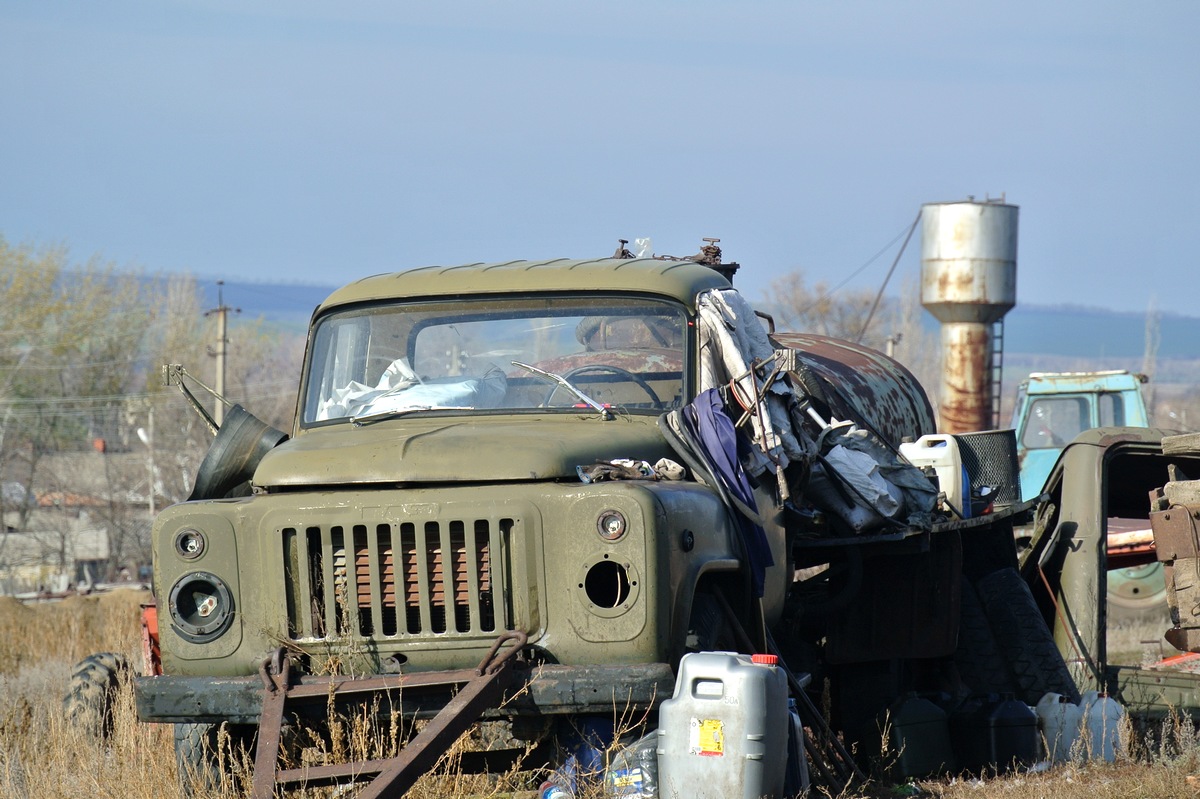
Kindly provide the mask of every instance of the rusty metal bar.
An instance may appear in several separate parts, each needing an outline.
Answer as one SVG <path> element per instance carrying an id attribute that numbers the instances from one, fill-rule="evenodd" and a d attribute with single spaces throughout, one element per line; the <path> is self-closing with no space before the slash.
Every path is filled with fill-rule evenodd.
<path id="1" fill-rule="evenodd" d="M 425 773 L 436 764 L 445 749 L 473 724 L 486 709 L 499 699 L 511 675 L 512 656 L 525 644 L 525 633 L 509 632 L 498 638 L 478 668 L 476 677 L 466 684 L 443 709 L 358 796 L 358 799 L 379 799 L 402 796 Z M 518 642 L 497 658 L 497 652 L 503 643 L 510 640 Z"/>
<path id="2" fill-rule="evenodd" d="M 186 371 L 181 364 L 163 364 L 162 369 L 163 386 L 176 385 L 194 410 L 201 418 L 214 436 L 218 431 L 220 426 L 207 411 L 183 381 L 184 376 L 192 380 L 211 394 L 220 402 L 226 402 L 223 398 L 202 382 Z"/>
<path id="3" fill-rule="evenodd" d="M 495 705 L 511 681 L 513 657 L 528 641 L 524 632 L 509 631 L 497 638 L 477 668 L 374 678 L 334 678 L 318 683 L 290 686 L 290 658 L 280 649 L 260 667 L 264 690 L 252 792 L 255 799 L 271 799 L 277 786 L 301 784 L 311 785 L 330 784 L 345 779 L 360 781 L 375 777 L 358 795 L 362 799 L 401 796 L 435 764 L 445 750 L 487 710 Z M 461 684 L 461 689 L 401 751 L 396 758 L 292 769 L 278 769 L 280 740 L 287 701 L 297 702 L 328 701 L 331 696 L 344 702 L 378 693 L 418 688 L 447 687 Z M 512 643 L 502 654 L 501 646 Z"/>
<path id="4" fill-rule="evenodd" d="M 284 709 L 289 687 L 290 669 L 290 659 L 281 648 L 273 657 L 265 660 L 259 670 L 264 682 L 264 697 L 254 764 L 253 795 L 257 799 L 268 799 L 274 795 L 275 778 L 284 714 Z"/>

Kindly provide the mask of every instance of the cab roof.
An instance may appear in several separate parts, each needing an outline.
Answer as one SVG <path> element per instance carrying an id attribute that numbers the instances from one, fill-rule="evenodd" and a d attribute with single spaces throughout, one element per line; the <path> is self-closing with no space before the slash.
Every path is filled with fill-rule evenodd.
<path id="1" fill-rule="evenodd" d="M 562 259 L 535 261 L 522 260 L 498 263 L 478 263 L 455 266 L 425 266 L 363 278 L 336 290 L 317 309 L 316 314 L 332 307 L 384 299 L 413 299 L 485 294 L 527 294 L 537 292 L 583 291 L 607 291 L 656 294 L 678 300 L 694 312 L 696 296 L 704 290 L 730 288 L 727 279 L 712 268 L 690 261 L 659 260 L 650 258 L 620 259 L 605 258 L 585 260 Z"/>
<path id="2" fill-rule="evenodd" d="M 1093 372 L 1067 372 L 1053 373 L 1033 372 L 1024 383 L 1028 394 L 1090 393 L 1138 390 L 1141 383 L 1147 382 L 1144 375 L 1132 373 L 1126 370 L 1109 370 Z"/>

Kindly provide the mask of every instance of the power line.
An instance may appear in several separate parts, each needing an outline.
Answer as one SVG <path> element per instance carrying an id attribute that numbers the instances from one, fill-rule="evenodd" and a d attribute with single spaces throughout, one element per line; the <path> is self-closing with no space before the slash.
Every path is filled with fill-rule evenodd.
<path id="1" fill-rule="evenodd" d="M 912 232 L 912 226 L 906 226 L 883 247 L 842 281 L 832 288 L 822 293 L 809 304 L 797 313 L 802 316 L 833 295 L 865 270 L 892 247 L 899 240 Z"/>
<path id="2" fill-rule="evenodd" d="M 869 312 L 854 342 L 860 343 L 868 328 L 878 307 L 888 283 L 900 259 L 905 251 L 913 233 L 921 218 L 922 212 L 919 210 L 905 237 L 905 239 L 880 287 Z"/>
<path id="3" fill-rule="evenodd" d="M 71 363 L 63 363 L 40 365 L 32 365 L 28 364 L 17 366 L 0 366 L 0 372 L 52 371 L 59 371 L 123 365 L 135 365 L 146 364 L 154 359 L 148 356 L 143 358 L 103 361 L 90 361 Z"/>
<path id="4" fill-rule="evenodd" d="M 178 393 L 165 389 L 159 391 L 131 392 L 116 394 L 65 397 L 60 396 L 26 397 L 12 397 L 0 399 L 0 409 L 12 407 L 91 405 L 99 407 L 124 403 L 158 401 L 178 398 Z M 289 379 L 261 381 L 244 384 L 243 395 L 249 398 L 276 398 L 294 395 L 296 381 Z M 270 389 L 289 389 L 286 391 L 274 391 Z"/>

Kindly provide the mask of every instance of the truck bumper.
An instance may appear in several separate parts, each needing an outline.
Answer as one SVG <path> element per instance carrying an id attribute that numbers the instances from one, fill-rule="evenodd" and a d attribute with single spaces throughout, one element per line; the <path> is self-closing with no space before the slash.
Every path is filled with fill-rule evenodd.
<path id="1" fill-rule="evenodd" d="M 653 708 L 673 694 L 675 675 L 667 663 L 626 665 L 540 666 L 519 672 L 501 707 L 485 712 L 483 718 L 572 714 L 610 714 L 615 710 L 640 710 Z M 263 682 L 259 677 L 187 677 L 162 675 L 136 678 L 134 689 L 138 716 L 142 721 L 162 723 L 207 723 L 258 724 L 265 690 Z M 443 696 L 405 696 L 397 700 L 398 708 L 405 717 L 428 718 L 436 714 L 450 697 L 449 692 Z M 300 677 L 299 684 L 320 685 L 329 682 L 329 677 Z M 369 676 L 361 680 L 379 680 Z"/>

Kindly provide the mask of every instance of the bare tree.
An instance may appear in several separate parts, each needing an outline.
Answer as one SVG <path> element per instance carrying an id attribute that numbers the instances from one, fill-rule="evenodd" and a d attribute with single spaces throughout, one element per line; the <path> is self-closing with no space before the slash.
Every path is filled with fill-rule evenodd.
<path id="1" fill-rule="evenodd" d="M 859 290 L 846 290 L 835 292 L 823 281 L 809 287 L 802 271 L 797 270 L 771 282 L 769 304 L 780 316 L 781 328 L 853 340 L 868 326 L 861 341 L 868 346 L 882 348 L 884 343 L 879 331 L 878 323 L 867 324 L 869 314 L 874 302 L 873 292 Z"/>
<path id="2" fill-rule="evenodd" d="M 873 315 L 871 309 L 877 305 L 875 293 L 865 290 L 832 290 L 823 282 L 810 287 L 799 270 L 772 281 L 769 297 L 765 303 L 778 318 L 781 328 L 847 339 L 891 354 L 911 371 L 930 393 L 937 390 L 940 370 L 939 341 L 937 334 L 926 329 L 923 322 L 925 312 L 920 304 L 919 283 L 912 281 L 904 284 L 900 298 L 884 297 Z"/>
<path id="3" fill-rule="evenodd" d="M 896 337 L 894 357 L 910 370 L 925 389 L 936 406 L 941 379 L 941 365 L 940 336 L 936 329 L 930 329 L 925 322 L 927 314 L 920 301 L 920 280 L 913 278 L 903 284 L 899 301 L 890 306 L 891 311 L 882 324 L 887 325 L 886 330 L 895 331 L 889 335 Z"/>
<path id="4" fill-rule="evenodd" d="M 193 277 L 155 277 L 120 271 L 94 258 L 81 266 L 71 266 L 66 249 L 10 245 L 0 236 L 0 449 L 0 511 L 11 528 L 34 531 L 21 549 L 21 558 L 36 557 L 35 549 L 60 566 L 65 565 L 72 539 L 83 527 L 103 530 L 114 568 L 148 558 L 150 522 L 155 511 L 190 495 L 196 470 L 213 438 L 210 430 L 175 389 L 163 385 L 161 364 L 178 362 L 212 386 L 214 364 L 208 353 L 216 334 L 203 312 L 201 294 Z M 278 428 L 290 430 L 304 338 L 253 320 L 234 323 L 228 330 L 227 395 Z M 5 556 L 6 539 L 0 527 L 0 570 L 17 565 Z M 34 492 L 47 499 L 44 508 L 28 500 Z"/>

